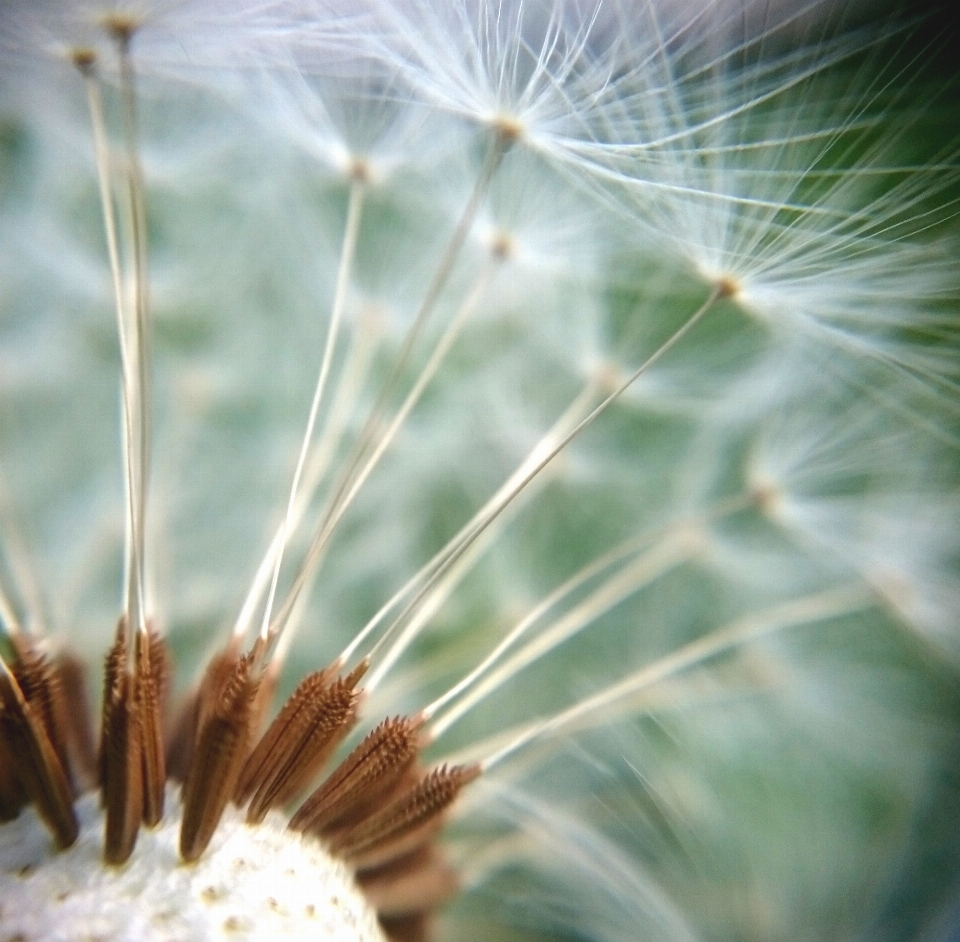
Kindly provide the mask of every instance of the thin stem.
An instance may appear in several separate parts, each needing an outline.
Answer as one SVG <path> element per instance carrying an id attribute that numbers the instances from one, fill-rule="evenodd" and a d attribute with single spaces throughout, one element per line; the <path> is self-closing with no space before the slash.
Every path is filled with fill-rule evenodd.
<path id="1" fill-rule="evenodd" d="M 345 228 L 332 308 L 320 370 L 292 483 L 285 516 L 281 530 L 280 546 L 276 554 L 268 597 L 264 610 L 260 636 L 266 640 L 285 547 L 292 521 L 300 482 L 313 434 L 319 410 L 323 397 L 342 318 L 355 253 L 365 187 L 363 180 L 353 180 L 350 191 Z"/>
<path id="2" fill-rule="evenodd" d="M 444 575 L 507 507 L 568 444 L 597 418 L 647 370 L 663 356 L 700 321 L 716 302 L 727 293 L 722 286 L 717 286 L 705 302 L 649 357 L 616 389 L 605 398 L 560 441 L 547 455 L 534 465 L 488 514 L 481 519 L 435 570 L 416 594 L 386 630 L 376 647 L 378 649 L 384 642 L 411 614 Z"/>
<path id="3" fill-rule="evenodd" d="M 133 443 L 135 439 L 135 385 L 130 357 L 130 344 L 128 335 L 116 215 L 111 189 L 110 174 L 111 158 L 106 129 L 100 84 L 92 60 L 80 65 L 86 90 L 94 143 L 100 197 L 114 297 L 121 363 L 121 394 L 123 418 L 123 448 L 125 475 L 126 503 L 124 593 L 127 624 L 132 626 L 135 603 L 139 598 L 139 565 L 135 521 L 138 513 L 137 480 Z"/>
<path id="4" fill-rule="evenodd" d="M 528 468 L 537 462 L 584 412 L 587 406 L 595 397 L 595 386 L 591 383 L 586 386 L 551 429 L 541 439 L 517 469 L 477 513 L 439 551 L 386 602 L 355 637 L 340 657 L 346 662 L 350 660 L 355 652 L 392 610 L 418 586 L 426 580 L 441 567 L 469 536 L 479 521 L 487 516 L 515 486 L 515 482 L 523 478 Z M 392 658 L 392 648 L 386 658 Z"/>
<path id="5" fill-rule="evenodd" d="M 856 585 L 833 589 L 781 604 L 762 612 L 747 616 L 701 637 L 549 719 L 534 725 L 509 744 L 485 758 L 481 763 L 485 772 L 533 741 L 559 733 L 575 725 L 579 728 L 591 717 L 601 714 L 612 706 L 626 703 L 653 684 L 669 679 L 726 652 L 784 629 L 833 619 L 862 610 L 875 602 L 874 596 L 862 586 Z"/>
<path id="6" fill-rule="evenodd" d="M 335 512 L 374 438 L 387 402 L 392 394 L 411 356 L 416 343 L 447 282 L 492 179 L 511 143 L 503 135 L 497 134 L 489 147 L 471 195 L 446 246 L 389 374 L 382 386 L 376 401 L 362 428 L 328 510 L 330 516 Z"/>
<path id="7" fill-rule="evenodd" d="M 676 567 L 690 561 L 702 549 L 703 539 L 688 532 L 672 534 L 615 575 L 608 578 L 579 604 L 528 643 L 432 724 L 430 732 L 436 739 L 473 708 L 528 666 L 551 652 L 626 599 Z"/>
<path id="8" fill-rule="evenodd" d="M 624 562 L 647 545 L 657 536 L 662 540 L 671 539 L 682 531 L 740 511 L 751 505 L 750 497 L 737 497 L 719 502 L 706 512 L 694 518 L 675 521 L 660 530 L 658 534 L 647 533 L 626 540 L 580 569 L 565 581 L 533 608 L 515 627 L 475 668 L 422 711 L 423 716 L 429 720 L 478 681 L 539 621 L 552 609 L 606 571 Z M 449 719 L 449 712 L 431 728 L 432 737 L 437 738 L 457 718 Z"/>
<path id="9" fill-rule="evenodd" d="M 286 598 L 282 609 L 268 630 L 268 634 L 279 631 L 305 581 L 308 570 L 315 565 L 322 548 L 384 449 L 377 446 L 374 460 L 368 462 L 360 472 L 356 473 L 373 442 L 385 408 L 409 360 L 416 342 L 447 282 L 494 174 L 512 143 L 508 134 L 496 133 L 488 150 L 472 193 L 448 242 L 391 370 L 362 428 L 336 488 L 323 514 L 314 543 Z"/>
<path id="10" fill-rule="evenodd" d="M 376 447 L 331 515 L 325 519 L 283 604 L 269 629 L 271 636 L 280 631 L 308 577 L 318 560 L 335 528 L 384 454 L 445 358 L 463 327 L 478 305 L 494 274 L 497 258 L 491 258 L 478 275 L 470 291 L 441 336 L 431 356 L 390 424 L 381 437 Z"/>
<path id="11" fill-rule="evenodd" d="M 498 526 L 487 531 L 484 537 L 474 543 L 470 549 L 434 588 L 411 617 L 403 630 L 381 659 L 365 684 L 365 690 L 369 695 L 373 692 L 403 654 L 442 607 L 459 584 L 498 536 L 498 530 L 510 521 L 506 516 L 500 518 Z M 386 635 L 373 648 L 368 657 L 373 657 L 390 636 Z"/>
<path id="12" fill-rule="evenodd" d="M 130 50 L 131 33 L 124 32 L 115 34 L 119 57 L 126 154 L 126 174 L 130 219 L 131 254 L 133 265 L 134 313 L 133 335 L 135 353 L 133 361 L 137 391 L 136 402 L 136 454 L 133 464 L 137 472 L 135 513 L 132 525 L 134 581 L 132 579 L 133 598 L 128 598 L 127 614 L 130 630 L 136 625 L 139 632 L 146 632 L 145 573 L 145 537 L 147 494 L 151 460 L 150 455 L 151 416 L 150 395 L 150 332 L 148 294 L 145 190 L 139 152 L 139 134 L 136 103 L 135 76 Z"/>
<path id="13" fill-rule="evenodd" d="M 361 386 L 371 363 L 377 332 L 373 325 L 374 317 L 361 316 L 358 330 L 348 350 L 331 408 L 325 419 L 322 432 L 307 466 L 303 483 L 299 490 L 290 527 L 296 529 L 324 477 L 345 430 L 348 417 L 355 403 Z M 260 563 L 233 629 L 234 637 L 243 637 L 253 618 L 255 609 L 268 587 L 275 559 L 285 542 L 284 526 L 282 522 L 275 532 L 268 549 Z"/>

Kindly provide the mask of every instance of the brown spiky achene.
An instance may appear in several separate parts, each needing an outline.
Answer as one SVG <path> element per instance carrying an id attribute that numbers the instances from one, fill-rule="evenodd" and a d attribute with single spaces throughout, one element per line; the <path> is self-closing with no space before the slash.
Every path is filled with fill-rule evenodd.
<path id="1" fill-rule="evenodd" d="M 301 807 L 291 820 L 291 828 L 326 836 L 335 830 L 360 823 L 384 796 L 388 794 L 413 765 L 419 749 L 419 730 L 423 721 L 419 718 L 396 717 L 385 721 L 368 734 L 365 738 Z"/>
<path id="2" fill-rule="evenodd" d="M 358 699 L 355 687 L 366 668 L 365 663 L 345 679 L 337 678 L 335 665 L 309 675 L 296 689 L 251 755 L 243 770 L 237 796 L 238 804 L 244 804 L 249 798 L 248 822 L 259 823 L 270 808 L 282 804 L 304 789 L 354 724 Z"/>
<path id="3" fill-rule="evenodd" d="M 51 833 L 58 847 L 65 849 L 74 843 L 78 834 L 78 823 L 73 809 L 71 789 L 68 777 L 41 718 L 43 704 L 30 704 L 14 673 L 3 663 L 0 672 L 0 738 L 3 742 L 3 751 L 10 760 L 16 779 L 13 792 L 19 797 L 32 802 Z"/>
<path id="4" fill-rule="evenodd" d="M 333 681 L 337 673 L 335 664 L 307 675 L 299 685 L 280 711 L 244 764 L 236 789 L 235 800 L 238 805 L 243 805 L 249 800 L 261 782 L 269 776 L 271 765 L 276 765 L 278 752 L 282 750 L 282 739 L 296 723 L 298 715 L 304 712 L 305 703 L 311 701 Z"/>
<path id="5" fill-rule="evenodd" d="M 7 636 L 13 653 L 5 688 L 5 697 L 10 715 L 5 719 L 0 718 L 0 724 L 25 723 L 27 727 L 35 727 L 29 738 L 39 740 L 30 748 L 46 754 L 49 745 L 73 795 L 91 787 L 95 779 L 95 753 L 82 664 L 76 657 L 62 654 L 53 661 L 25 635 L 16 632 Z M 12 820 L 34 796 L 28 793 L 17 771 L 18 758 L 14 744 L 18 734 L 12 732 L 0 735 L 0 821 Z M 29 717 L 20 717 L 20 697 L 26 703 Z M 56 792 L 59 788 L 54 781 L 43 786 L 48 791 Z M 42 775 L 57 777 L 56 769 L 52 768 Z"/>
<path id="6" fill-rule="evenodd" d="M 398 795 L 363 820 L 330 837 L 330 845 L 335 852 L 360 869 L 378 867 L 421 848 L 433 839 L 445 823 L 444 812 L 454 801 L 462 788 L 480 774 L 479 766 L 442 766 L 422 776 L 413 784 L 400 790 Z"/>
<path id="7" fill-rule="evenodd" d="M 247 807 L 250 824 L 307 791 L 356 723 L 366 660 L 341 677 L 339 661 L 306 677 L 258 737 L 277 671 L 264 661 L 262 643 L 245 655 L 235 640 L 212 657 L 199 683 L 186 696 L 169 724 L 165 707 L 171 660 L 164 641 L 152 628 L 134 636 L 135 656 L 128 658 L 129 635 L 123 618 L 105 661 L 100 753 L 94 757 L 85 689 L 75 658 L 63 654 L 51 660 L 24 636 L 11 636 L 12 658 L 0 670 L 0 820 L 13 820 L 26 803 L 33 803 L 61 850 L 69 847 L 78 837 L 72 801 L 91 779 L 98 779 L 106 820 L 103 850 L 105 863 L 120 867 L 133 855 L 140 826 L 156 826 L 163 817 L 162 795 L 168 780 L 184 779 L 180 850 L 186 863 L 198 859 L 209 844 L 228 801 Z M 477 767 L 452 766 L 423 771 L 418 764 L 424 718 L 395 716 L 374 727 L 308 796 L 291 817 L 289 828 L 322 840 L 332 852 L 352 866 L 388 937 L 397 942 L 426 942 L 434 910 L 457 893 L 459 880 L 435 841 L 461 788 L 480 774 Z"/>
<path id="8" fill-rule="evenodd" d="M 66 654 L 51 661 L 19 631 L 6 635 L 11 656 L 0 662 L 0 820 L 10 820 L 32 802 L 61 850 L 71 847 L 79 833 L 72 801 L 82 792 L 98 786 L 105 819 L 103 858 L 110 867 L 123 867 L 135 853 L 139 829 L 161 824 L 168 781 L 182 782 L 179 854 L 188 865 L 205 854 L 229 801 L 247 809 L 247 824 L 255 827 L 270 812 L 315 789 L 290 820 L 290 830 L 321 841 L 353 869 L 389 937 L 399 942 L 426 941 L 434 910 L 457 891 L 457 877 L 434 842 L 460 789 L 479 774 L 478 767 L 420 768 L 423 716 L 388 718 L 369 733 L 319 787 L 315 780 L 356 724 L 364 693 L 360 685 L 370 663 L 365 659 L 349 670 L 339 660 L 305 678 L 261 735 L 279 675 L 281 659 L 268 656 L 290 611 L 275 619 L 278 633 L 265 630 L 248 652 L 237 634 L 211 659 L 200 680 L 168 718 L 166 706 L 171 668 L 167 644 L 149 621 L 144 586 L 150 456 L 149 317 L 145 189 L 140 158 L 132 44 L 140 22 L 120 12 L 102 21 L 119 57 L 124 159 L 112 152 L 94 50 L 84 47 L 71 55 L 86 85 L 121 344 L 130 346 L 122 363 L 124 466 L 128 496 L 125 606 L 104 665 L 99 748 L 95 747 L 80 661 Z M 516 135 L 498 127 L 494 148 L 404 348 L 409 352 L 452 267 L 494 169 Z M 359 456 L 373 445 L 376 426 L 394 380 L 389 380 L 361 438 Z M 353 174 L 354 238 L 367 166 L 358 161 Z M 407 355 L 402 352 L 394 372 L 399 378 Z M 357 464 L 349 468 L 343 487 L 351 485 Z M 132 297 L 124 302 L 124 281 L 133 285 Z M 121 226 L 118 206 L 130 217 Z"/>
<path id="9" fill-rule="evenodd" d="M 124 619 L 121 619 L 115 641 L 107 656 L 105 667 L 100 750 L 100 775 L 101 797 L 106 816 L 104 856 L 108 863 L 116 865 L 124 863 L 133 851 L 143 812 L 143 775 L 140 713 L 134 675 L 127 670 L 127 633 Z"/>
<path id="10" fill-rule="evenodd" d="M 24 635 L 17 633 L 11 637 L 11 645 L 15 653 L 13 673 L 24 697 L 41 725 L 65 772 L 69 769 L 67 747 L 67 712 L 60 675 L 48 657 L 36 648 Z"/>
<path id="11" fill-rule="evenodd" d="M 105 858 L 111 864 L 122 864 L 132 853 L 140 823 L 155 827 L 162 819 L 166 776 L 163 743 L 162 718 L 168 685 L 170 666 L 165 640 L 152 629 L 136 634 L 132 662 L 127 655 L 128 639 L 125 618 L 121 618 L 114 643 L 107 656 L 105 665 L 99 769 L 103 803 L 107 816 Z"/>
<path id="12" fill-rule="evenodd" d="M 196 860 L 209 844 L 227 802 L 232 796 L 253 735 L 252 724 L 254 703 L 260 682 L 254 665 L 255 655 L 250 653 L 238 661 L 208 718 L 198 729 L 192 757 L 183 790 L 183 817 L 179 847 L 181 855 L 187 862 Z"/>
<path id="13" fill-rule="evenodd" d="M 170 659 L 165 641 L 158 633 L 151 629 L 144 633 L 139 633 L 137 637 L 136 673 L 137 696 L 141 727 L 143 782 L 143 823 L 149 827 L 158 825 L 163 815 L 166 778 L 163 727 L 163 717 L 169 685 Z"/>

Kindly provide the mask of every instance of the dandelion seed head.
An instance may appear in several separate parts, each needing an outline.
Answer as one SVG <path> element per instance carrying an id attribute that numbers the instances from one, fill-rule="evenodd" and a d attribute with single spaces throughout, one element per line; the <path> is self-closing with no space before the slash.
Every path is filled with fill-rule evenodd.
<path id="1" fill-rule="evenodd" d="M 828 5 L 519 2 L 178 3 L 27 5 L 0 26 L 8 126 L 0 124 L 2 243 L 0 338 L 2 587 L 25 624 L 50 624 L 93 665 L 113 625 L 125 527 L 116 396 L 118 356 L 82 75 L 62 62 L 90 47 L 108 107 L 113 201 L 126 207 L 121 77 L 103 15 L 142 15 L 133 41 L 149 234 L 155 413 L 148 541 L 150 614 L 170 631 L 182 689 L 233 622 L 272 538 L 276 540 L 333 309 L 342 315 L 304 477 L 327 461 L 326 484 L 302 485 L 277 580 L 279 609 L 338 483 L 394 434 L 331 538 L 293 613 L 277 659 L 281 692 L 337 655 L 423 565 L 365 644 L 378 647 L 355 736 L 383 718 L 452 698 L 429 717 L 429 758 L 491 762 L 460 800 L 443 843 L 465 884 L 433 938 L 560 937 L 613 940 L 867 935 L 902 866 L 915 895 L 926 871 L 910 857 L 945 818 L 934 815 L 956 663 L 955 274 L 952 228 L 955 144 L 934 157 L 911 139 L 917 70 L 894 49 L 904 27 L 853 29 L 821 15 Z M 289 908 L 277 891 L 198 892 L 219 909 L 215 931 L 244 935 L 247 901 L 277 920 Z M 98 824 L 82 837 L 98 881 L 137 872 L 160 833 L 142 830 L 128 871 L 105 870 Z M 482 514 L 576 428 L 580 430 L 489 519 Z M 459 529 L 484 529 L 448 569 Z M 209 865 L 234 832 L 231 811 L 211 843 Z M 509 646 L 462 692 L 449 694 L 510 637 Z M 421 600 L 390 629 L 391 618 L 428 582 Z M 409 391 L 424 382 L 408 415 L 393 429 Z M 30 592 L 29 556 L 44 591 Z"/>

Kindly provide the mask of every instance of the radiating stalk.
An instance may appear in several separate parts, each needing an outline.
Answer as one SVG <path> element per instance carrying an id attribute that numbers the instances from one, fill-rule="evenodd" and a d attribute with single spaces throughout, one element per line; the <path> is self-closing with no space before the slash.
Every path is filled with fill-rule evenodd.
<path id="1" fill-rule="evenodd" d="M 525 476 L 528 470 L 539 462 L 543 454 L 547 453 L 585 413 L 596 397 L 595 383 L 588 383 L 550 430 L 543 436 L 516 470 L 488 501 L 440 550 L 385 603 L 354 638 L 341 655 L 346 662 L 396 607 L 433 576 L 465 542 L 481 520 L 486 518 L 505 498 Z M 378 643 L 376 650 L 380 649 L 389 635 L 385 634 Z M 392 659 L 392 648 L 384 659 Z"/>
<path id="2" fill-rule="evenodd" d="M 132 522 L 133 557 L 131 564 L 134 574 L 127 609 L 128 627 L 143 634 L 147 632 L 145 589 L 145 536 L 147 493 L 150 471 L 151 404 L 150 395 L 150 318 L 148 296 L 146 210 L 143 177 L 139 149 L 139 136 L 134 69 L 130 49 L 134 28 L 129 22 L 118 20 L 108 25 L 117 45 L 120 68 L 120 79 L 126 159 L 125 172 L 127 186 L 134 300 L 133 334 L 134 354 L 132 359 L 137 393 L 134 402 L 135 457 L 132 463 L 136 472 L 135 513 Z"/>
<path id="3" fill-rule="evenodd" d="M 337 525 L 349 508 L 362 487 L 389 447 L 397 433 L 435 375 L 466 323 L 477 307 L 495 272 L 495 263 L 492 259 L 479 273 L 466 297 L 440 337 L 431 355 L 398 411 L 378 441 L 376 446 L 348 489 L 330 513 L 319 531 L 289 592 L 270 629 L 274 635 L 281 630 L 298 596 Z"/>
<path id="4" fill-rule="evenodd" d="M 306 466 L 290 524 L 290 529 L 296 529 L 328 470 L 345 431 L 351 411 L 355 405 L 360 388 L 369 370 L 377 340 L 374 317 L 361 317 L 357 330 L 347 352 L 333 402 L 323 424 L 323 429 Z M 255 609 L 267 590 L 276 558 L 285 542 L 284 527 L 282 522 L 275 532 L 268 549 L 259 565 L 233 629 L 234 638 L 245 635 L 253 619 Z"/>
<path id="5" fill-rule="evenodd" d="M 284 550 L 294 516 L 295 504 L 302 475 L 327 381 L 337 340 L 351 274 L 359 229 L 365 185 L 363 179 L 355 179 L 351 186 L 344 234 L 333 303 L 321 365 L 305 432 L 292 483 L 284 520 L 281 531 L 280 546 L 277 552 L 261 626 L 261 638 L 267 638 L 273 606 Z"/>
<path id="6" fill-rule="evenodd" d="M 430 732 L 435 739 L 473 708 L 526 668 L 586 628 L 611 609 L 667 573 L 694 558 L 703 546 L 703 540 L 688 533 L 676 533 L 669 536 L 614 575 L 610 576 L 582 602 L 545 629 L 487 677 L 431 725 Z"/>
<path id="7" fill-rule="evenodd" d="M 875 597 L 862 585 L 847 585 L 786 602 L 761 612 L 743 617 L 684 646 L 548 719 L 534 724 L 513 741 L 482 759 L 482 767 L 487 771 L 530 743 L 562 732 L 575 726 L 582 729 L 592 717 L 606 716 L 605 711 L 614 706 L 620 707 L 623 713 L 629 712 L 631 700 L 654 684 L 670 679 L 721 654 L 786 629 L 829 620 L 861 611 L 875 603 Z"/>
<path id="8" fill-rule="evenodd" d="M 469 199 L 448 242 L 395 361 L 361 430 L 338 483 L 322 517 L 314 542 L 278 614 L 268 632 L 275 635 L 281 628 L 307 577 L 332 532 L 385 450 L 383 435 L 378 442 L 375 437 L 385 408 L 409 360 L 418 339 L 448 280 L 496 171 L 513 142 L 510 134 L 496 130 Z M 425 384 L 420 382 L 422 375 L 415 386 L 416 396 L 405 401 L 414 404 Z M 375 455 L 364 464 L 364 459 L 371 447 Z M 388 435 L 392 437 L 399 425 L 394 422 Z"/>
<path id="9" fill-rule="evenodd" d="M 537 604 L 475 668 L 422 711 L 423 716 L 429 720 L 438 714 L 442 708 L 465 692 L 486 674 L 539 621 L 552 609 L 608 570 L 624 563 L 645 546 L 673 538 L 694 526 L 703 525 L 751 506 L 752 500 L 749 496 L 731 498 L 717 502 L 709 511 L 692 519 L 681 519 L 660 530 L 659 534 L 646 533 L 626 540 L 580 569 Z M 437 739 L 459 717 L 447 712 L 429 728 L 432 738 Z"/>
<path id="10" fill-rule="evenodd" d="M 459 544 L 433 572 L 387 629 L 378 644 L 377 649 L 411 615 L 445 574 L 469 548 L 493 523 L 512 501 L 516 499 L 537 476 L 568 444 L 598 417 L 632 385 L 637 379 L 661 358 L 700 321 L 719 299 L 726 296 L 727 292 L 722 285 L 714 288 L 707 300 L 651 355 L 616 389 L 605 398 L 560 441 L 551 451 L 531 468 L 486 516 L 479 520 Z"/>

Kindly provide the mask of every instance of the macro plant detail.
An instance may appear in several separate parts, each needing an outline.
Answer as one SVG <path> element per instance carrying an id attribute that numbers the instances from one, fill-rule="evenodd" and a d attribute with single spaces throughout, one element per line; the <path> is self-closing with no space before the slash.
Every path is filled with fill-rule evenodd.
<path id="1" fill-rule="evenodd" d="M 35 0 L 0 19 L 0 252 L 0 550 L 0 939 L 392 938 L 948 938 L 956 920 L 957 581 L 957 128 L 946 19 L 836 5 L 488 2 L 53 3 Z"/>

